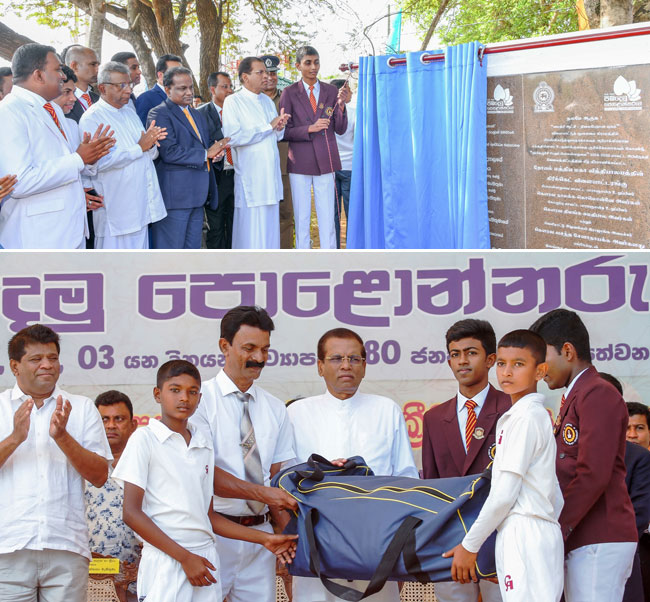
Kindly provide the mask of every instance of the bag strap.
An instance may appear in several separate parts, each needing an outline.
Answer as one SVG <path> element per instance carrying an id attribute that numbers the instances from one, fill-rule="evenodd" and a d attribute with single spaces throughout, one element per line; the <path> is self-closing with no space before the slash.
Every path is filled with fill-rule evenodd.
<path id="1" fill-rule="evenodd" d="M 357 466 L 357 462 L 353 460 L 348 460 L 343 467 L 337 466 L 333 464 L 324 457 L 317 454 L 311 454 L 307 461 L 308 466 L 312 470 L 295 471 L 302 478 L 320 482 L 324 477 L 323 467 L 335 469 L 341 471 L 340 474 L 344 474 L 345 472 L 354 468 Z"/>
<path id="2" fill-rule="evenodd" d="M 338 584 L 321 574 L 320 556 L 315 537 L 314 526 L 318 523 L 319 515 L 316 509 L 312 508 L 305 517 L 305 527 L 310 553 L 310 570 L 319 577 L 326 589 L 336 596 L 349 602 L 357 602 L 381 590 L 390 576 L 401 555 L 407 541 L 417 527 L 422 523 L 421 519 L 412 516 L 406 517 L 399 527 L 385 551 L 365 591 L 361 592 L 352 588 Z"/>

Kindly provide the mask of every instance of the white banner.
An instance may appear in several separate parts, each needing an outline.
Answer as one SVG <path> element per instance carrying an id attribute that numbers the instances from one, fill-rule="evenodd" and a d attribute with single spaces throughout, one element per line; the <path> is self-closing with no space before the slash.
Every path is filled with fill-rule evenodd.
<path id="1" fill-rule="evenodd" d="M 2 346 L 21 328 L 40 321 L 58 331 L 62 338 L 62 387 L 92 397 L 112 387 L 129 393 L 143 422 L 158 411 L 150 393 L 158 366 L 169 359 L 181 357 L 196 363 L 204 379 L 214 377 L 224 360 L 218 350 L 219 320 L 229 308 L 242 303 L 265 306 L 275 323 L 269 360 L 259 384 L 285 400 L 321 392 L 325 386 L 316 371 L 316 345 L 320 336 L 331 327 L 346 326 L 358 332 L 366 342 L 368 368 L 363 390 L 389 395 L 403 406 L 415 450 L 420 446 L 422 413 L 432 404 L 451 398 L 457 390 L 446 360 L 445 331 L 457 320 L 470 317 L 490 320 L 499 338 L 509 330 L 528 327 L 539 315 L 561 306 L 579 312 L 590 331 L 595 367 L 624 381 L 626 399 L 647 401 L 650 384 L 650 289 L 648 271 L 650 252 L 625 253 L 504 251 L 479 252 L 213 253 L 204 252 L 110 253 L 33 253 L 4 251 L 0 256 L 2 268 Z M 13 381 L 6 356 L 0 359 L 0 386 L 12 387 Z M 553 411 L 559 396 L 542 385 Z"/>

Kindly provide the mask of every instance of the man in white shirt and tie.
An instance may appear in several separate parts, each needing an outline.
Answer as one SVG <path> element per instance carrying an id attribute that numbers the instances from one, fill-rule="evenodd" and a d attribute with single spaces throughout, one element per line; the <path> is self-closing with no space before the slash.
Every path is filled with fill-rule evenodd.
<path id="1" fill-rule="evenodd" d="M 413 459 L 410 442 L 401 408 L 392 400 L 383 396 L 360 393 L 359 387 L 365 375 L 366 352 L 360 335 L 346 328 L 335 328 L 325 333 L 317 344 L 318 374 L 325 380 L 326 390 L 324 394 L 295 401 L 287 409 L 293 426 L 297 462 L 305 462 L 311 454 L 318 454 L 330 460 L 345 459 L 360 454 L 376 475 L 391 475 L 418 478 L 418 472 Z M 329 592 L 317 578 L 295 577 L 293 584 L 293 601 L 298 602 L 335 602 L 339 599 Z M 373 602 L 399 602 L 397 583 L 390 582 L 379 592 L 366 599 Z M 367 582 L 341 582 L 362 592 L 367 586 Z"/>
<path id="2" fill-rule="evenodd" d="M 217 475 L 220 469 L 252 484 L 267 494 L 254 500 L 214 498 L 214 509 L 237 523 L 271 533 L 270 514 L 279 519 L 276 508 L 293 506 L 292 497 L 277 488 L 263 488 L 280 469 L 281 463 L 294 458 L 293 439 L 290 421 L 284 403 L 255 384 L 267 360 L 273 322 L 264 309 L 250 306 L 239 306 L 230 310 L 221 320 L 221 337 L 218 344 L 225 357 L 224 369 L 214 378 L 203 382 L 201 403 L 191 420 L 197 427 L 209 429 L 213 441 L 215 457 L 215 484 L 225 481 Z M 275 557 L 263 547 L 250 543 L 216 536 L 220 562 L 222 595 L 230 602 L 275 602 Z M 216 490 L 218 496 L 233 495 L 232 489 L 224 492 Z M 248 490 L 241 493 L 242 498 L 250 494 Z M 264 502 L 270 503 L 272 507 L 268 510 Z"/>
<path id="3" fill-rule="evenodd" d="M 282 138 L 286 122 L 290 116 L 282 111 L 280 117 L 272 100 L 262 92 L 267 75 L 264 63 L 258 57 L 247 57 L 240 62 L 239 77 L 243 87 L 240 91 L 225 98 L 223 110 L 223 133 L 230 141 L 235 169 L 235 206 L 233 228 L 233 248 L 248 249 L 280 249 L 279 212 L 279 203 L 283 196 L 279 154 L 276 142 Z"/>
<path id="4" fill-rule="evenodd" d="M 62 109 L 52 101 L 60 95 L 64 76 L 54 48 L 37 44 L 26 44 L 15 52 L 11 63 L 15 84 L 11 94 L 0 104 L 0 119 L 4 139 L 12 142 L 0 146 L 0 174 L 16 174 L 17 182 L 10 196 L 4 200 L 0 214 L 0 244 L 6 248 L 83 248 L 87 234 L 86 213 L 86 201 L 81 179 L 81 172 L 86 164 L 93 164 L 101 157 L 107 154 L 115 140 L 106 136 L 100 136 L 94 141 L 83 141 L 78 145 L 69 140 L 62 123 L 65 118 Z"/>
<path id="5" fill-rule="evenodd" d="M 157 143 L 166 137 L 166 131 L 152 123 L 145 133 L 137 115 L 129 106 L 132 85 L 128 68 L 120 62 L 108 62 L 102 68 L 99 77 L 100 100 L 84 113 L 80 122 L 81 131 L 93 133 L 101 123 L 110 123 L 115 133 L 116 144 L 109 154 L 98 161 L 96 174 L 91 177 L 94 189 L 104 198 L 104 206 L 97 209 L 94 214 L 95 238 L 95 249 L 148 249 L 148 224 L 159 221 L 167 215 L 153 161 L 158 155 Z"/>
<path id="6" fill-rule="evenodd" d="M 84 484 L 86 479 L 99 488 L 105 483 L 112 456 L 99 413 L 88 397 L 68 394 L 57 386 L 61 368 L 59 360 L 60 345 L 58 335 L 48 327 L 37 324 L 19 331 L 9 342 L 9 364 L 16 381 L 14 386 L 0 394 L 0 490 L 3 494 L 0 498 L 0 599 L 4 602 L 22 602 L 28 600 L 46 600 L 50 602 L 84 602 L 87 598 L 88 565 L 91 558 L 84 506 Z"/>

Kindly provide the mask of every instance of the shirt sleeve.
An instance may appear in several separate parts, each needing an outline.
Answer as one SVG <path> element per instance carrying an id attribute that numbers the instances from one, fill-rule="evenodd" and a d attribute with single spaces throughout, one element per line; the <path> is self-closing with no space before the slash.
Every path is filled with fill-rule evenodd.
<path id="1" fill-rule="evenodd" d="M 402 476 L 416 478 L 420 478 L 414 461 L 409 437 L 404 418 L 401 410 L 397 405 L 395 409 L 396 415 L 396 427 L 394 437 L 392 453 L 392 459 L 393 476 Z"/>
<path id="2" fill-rule="evenodd" d="M 273 456 L 272 464 L 282 462 L 296 458 L 296 453 L 293 446 L 294 437 L 292 424 L 289 418 L 286 408 L 282 407 L 281 420 L 278 437 Z"/>
<path id="3" fill-rule="evenodd" d="M 505 519 L 517 499 L 523 480 L 521 476 L 512 472 L 502 472 L 497 475 L 493 475 L 490 492 L 476 520 L 462 542 L 463 547 L 470 552 L 477 553 L 485 541 Z"/>
<path id="4" fill-rule="evenodd" d="M 149 469 L 149 464 L 152 452 L 150 435 L 145 428 L 140 428 L 130 437 L 111 477 L 116 480 L 123 487 L 125 482 L 130 483 L 146 491 L 147 480 Z"/>
<path id="5" fill-rule="evenodd" d="M 101 415 L 90 399 L 85 398 L 85 411 L 82 440 L 79 442 L 84 448 L 101 456 L 109 461 L 113 461 L 113 458 L 103 425 Z"/>

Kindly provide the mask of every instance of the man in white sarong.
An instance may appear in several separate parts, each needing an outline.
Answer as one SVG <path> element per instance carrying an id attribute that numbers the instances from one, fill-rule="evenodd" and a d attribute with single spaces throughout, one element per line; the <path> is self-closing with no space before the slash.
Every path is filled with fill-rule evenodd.
<path id="1" fill-rule="evenodd" d="M 6 248 L 83 248 L 87 234 L 86 201 L 80 175 L 85 165 L 91 165 L 108 152 L 115 141 L 105 134 L 93 140 L 83 140 L 78 145 L 69 139 L 65 132 L 63 111 L 52 101 L 60 95 L 64 77 L 59 59 L 53 47 L 30 43 L 17 48 L 12 59 L 12 70 L 15 83 L 12 91 L 0 106 L 0 121 L 4 143 L 0 145 L 0 174 L 16 174 L 17 181 L 10 195 L 4 199 L 0 213 L 0 244 Z"/>
<path id="2" fill-rule="evenodd" d="M 388 475 L 418 478 L 418 472 L 413 459 L 410 442 L 401 408 L 392 400 L 382 396 L 362 393 L 357 390 L 365 374 L 365 348 L 358 334 L 346 328 L 336 328 L 325 333 L 317 343 L 318 374 L 325 379 L 327 390 L 324 394 L 295 401 L 287 409 L 294 430 L 295 448 L 298 462 L 305 462 L 312 453 L 318 454 L 330 460 L 346 459 L 356 455 L 362 456 L 375 475 Z M 293 577 L 293 602 L 335 602 L 339 599 L 328 591 L 316 577 Z M 381 591 L 365 599 L 371 602 L 400 602 L 397 582 L 388 582 Z M 335 580 L 359 591 L 365 591 L 368 581 Z"/>
<path id="3" fill-rule="evenodd" d="M 129 106 L 132 85 L 128 68 L 120 62 L 110 62 L 102 67 L 98 80 L 101 98 L 84 113 L 80 121 L 80 129 L 85 132 L 94 132 L 100 123 L 110 123 L 115 134 L 116 144 L 109 154 L 97 163 L 97 175 L 92 178 L 92 183 L 98 194 L 103 195 L 104 205 L 94 212 L 95 249 L 148 249 L 148 224 L 158 221 L 167 216 L 153 161 L 158 156 L 157 141 L 166 137 L 166 129 L 155 126 L 154 121 L 145 133 L 137 115 Z"/>
<path id="4" fill-rule="evenodd" d="M 283 113 L 279 116 L 272 100 L 262 92 L 267 75 L 264 63 L 256 57 L 247 57 L 240 62 L 239 77 L 243 87 L 240 91 L 227 97 L 223 103 L 223 135 L 229 138 L 234 157 L 235 175 L 235 201 L 232 248 L 247 249 L 280 249 L 279 226 L 279 205 L 283 192 L 277 140 L 282 139 L 284 128 L 289 116 Z"/>

